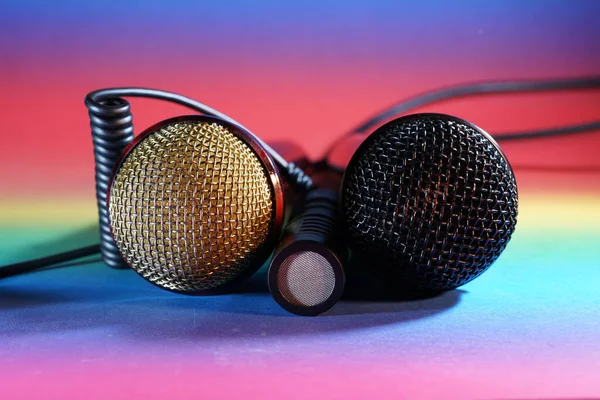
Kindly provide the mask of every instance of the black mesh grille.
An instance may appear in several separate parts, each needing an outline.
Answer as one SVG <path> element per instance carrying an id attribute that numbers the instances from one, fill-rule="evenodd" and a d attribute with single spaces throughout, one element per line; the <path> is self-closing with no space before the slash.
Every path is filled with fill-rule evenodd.
<path id="1" fill-rule="evenodd" d="M 503 251 L 515 228 L 517 213 L 517 188 L 513 174 L 503 155 L 485 133 L 459 119 L 437 114 L 425 114 L 401 118 L 385 125 L 372 134 L 359 149 L 348 166 L 343 184 L 342 209 L 352 248 L 364 265 L 400 287 L 418 290 L 442 290 L 455 288 L 473 279 L 486 270 Z"/>

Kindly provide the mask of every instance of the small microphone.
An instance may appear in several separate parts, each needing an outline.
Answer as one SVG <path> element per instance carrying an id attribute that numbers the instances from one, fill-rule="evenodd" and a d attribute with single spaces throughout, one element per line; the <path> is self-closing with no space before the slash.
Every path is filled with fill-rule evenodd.
<path id="1" fill-rule="evenodd" d="M 506 157 L 491 136 L 476 126 L 461 119 L 441 114 L 418 114 L 399 118 L 380 127 L 361 144 L 351 159 L 345 171 L 341 193 L 342 224 L 345 228 L 355 265 L 370 271 L 388 287 L 397 292 L 443 291 L 452 289 L 467 283 L 487 270 L 505 248 L 515 229 L 518 204 L 517 187 L 513 172 Z"/>
<path id="2" fill-rule="evenodd" d="M 338 195 L 337 191 L 323 188 L 318 188 L 307 192 L 303 210 L 287 227 L 283 239 L 272 260 L 268 272 L 268 282 L 271 293 L 276 302 L 291 313 L 307 316 L 315 316 L 328 310 L 339 301 L 344 289 L 345 277 L 343 265 L 347 257 L 346 247 L 339 238 L 339 226 Z"/>

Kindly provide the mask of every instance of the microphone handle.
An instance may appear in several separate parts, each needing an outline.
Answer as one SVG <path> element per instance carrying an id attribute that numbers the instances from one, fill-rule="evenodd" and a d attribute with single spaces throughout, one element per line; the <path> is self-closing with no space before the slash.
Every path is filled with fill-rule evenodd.
<path id="1" fill-rule="evenodd" d="M 308 192 L 305 197 L 302 211 L 290 223 L 285 230 L 284 237 L 279 247 L 280 249 L 287 246 L 289 242 L 301 240 L 315 242 L 324 245 L 335 245 L 339 221 L 338 202 L 338 192 L 328 189 L 317 188 Z"/>

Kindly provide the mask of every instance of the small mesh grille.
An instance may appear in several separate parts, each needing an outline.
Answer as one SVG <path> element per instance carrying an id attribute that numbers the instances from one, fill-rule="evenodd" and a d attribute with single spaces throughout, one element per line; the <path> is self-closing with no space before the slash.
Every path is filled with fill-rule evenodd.
<path id="1" fill-rule="evenodd" d="M 301 306 L 310 307 L 322 304 L 331 297 L 335 287 L 335 274 L 333 269 L 325 257 L 313 251 L 304 251 L 291 254 L 282 262 L 277 274 L 278 289 L 284 298 L 290 303 L 297 306 Z"/>
<path id="2" fill-rule="evenodd" d="M 262 260 L 256 258 L 270 232 L 274 215 L 274 193 L 267 172 L 261 161 L 248 145 L 220 124 L 201 121 L 183 121 L 169 124 L 151 133 L 135 146 L 120 166 L 114 178 L 109 201 L 110 222 L 115 241 L 128 264 L 145 278 L 162 287 L 176 291 L 194 293 L 215 288 L 230 281 L 246 271 L 252 264 Z"/>
<path id="3" fill-rule="evenodd" d="M 366 140 L 354 156 L 346 172 L 342 197 L 344 218 L 353 247 L 365 266 L 396 285 L 413 289 L 451 289 L 470 281 L 488 268 L 505 248 L 515 228 L 517 213 L 517 188 L 512 171 L 501 153 L 483 132 L 457 119 L 440 115 L 421 115 L 398 119 L 381 127 Z"/>

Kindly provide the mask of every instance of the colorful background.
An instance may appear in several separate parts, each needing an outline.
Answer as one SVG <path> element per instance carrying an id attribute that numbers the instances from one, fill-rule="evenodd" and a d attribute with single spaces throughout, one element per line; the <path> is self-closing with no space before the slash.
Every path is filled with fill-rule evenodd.
<path id="1" fill-rule="evenodd" d="M 5 398 L 197 398 L 480 398 L 555 398 L 600 397 L 600 294 L 600 131 L 579 136 L 512 143 L 503 146 L 515 169 L 520 191 L 520 220 L 513 241 L 492 269 L 474 282 L 435 299 L 398 303 L 342 302 L 325 316 L 310 319 L 291 316 L 279 308 L 265 290 L 263 274 L 256 276 L 245 293 L 193 299 L 160 291 L 128 271 L 109 270 L 98 260 L 0 282 L 0 397 Z M 145 86 L 178 92 L 200 100 L 232 116 L 266 140 L 297 140 L 311 157 L 318 157 L 333 140 L 368 116 L 401 99 L 445 85 L 487 79 L 559 78 L 600 73 L 600 2 L 594 1 L 315 1 L 71 1 L 13 0 L 0 2 L 0 264 L 5 264 L 97 242 L 91 137 L 83 97 L 93 89 L 116 86 Z M 496 96 L 448 102 L 422 109 L 458 115 L 494 133 L 554 126 L 598 119 L 600 92 L 584 92 Z M 137 99 L 131 101 L 136 131 L 187 110 L 166 103 Z"/>

